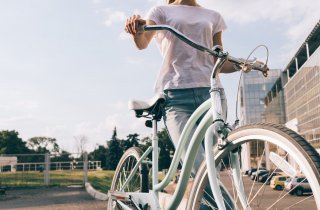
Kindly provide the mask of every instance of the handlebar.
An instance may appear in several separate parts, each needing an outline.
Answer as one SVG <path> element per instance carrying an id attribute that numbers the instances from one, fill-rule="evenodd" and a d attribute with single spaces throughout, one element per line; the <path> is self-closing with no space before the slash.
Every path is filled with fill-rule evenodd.
<path id="1" fill-rule="evenodd" d="M 209 54 L 215 57 L 227 60 L 234 64 L 238 66 L 240 66 L 244 64 L 248 64 L 252 66 L 252 69 L 257 70 L 262 72 L 266 78 L 268 69 L 267 65 L 262 63 L 258 63 L 254 61 L 250 61 L 239 58 L 236 58 L 231 56 L 226 52 L 224 52 L 219 48 L 210 49 L 197 43 L 186 36 L 177 30 L 167 25 L 143 25 L 138 27 L 138 32 L 141 33 L 147 31 L 153 31 L 164 30 L 169 31 L 182 41 L 196 49 Z"/>

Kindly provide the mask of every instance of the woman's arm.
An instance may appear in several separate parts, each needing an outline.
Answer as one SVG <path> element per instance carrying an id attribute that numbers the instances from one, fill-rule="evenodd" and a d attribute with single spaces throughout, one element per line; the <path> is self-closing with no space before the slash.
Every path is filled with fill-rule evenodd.
<path id="1" fill-rule="evenodd" d="M 151 20 L 147 20 L 141 19 L 140 15 L 133 15 L 127 19 L 125 26 L 125 31 L 133 36 L 134 41 L 138 49 L 142 50 L 143 49 L 147 48 L 155 33 L 155 31 L 141 32 L 138 31 L 138 27 L 142 25 L 155 25 L 155 22 Z"/>
<path id="2" fill-rule="evenodd" d="M 238 70 L 234 68 L 234 66 L 231 62 L 227 61 L 226 61 L 223 66 L 221 72 L 222 73 L 232 73 L 238 71 Z M 215 34 L 213 38 L 213 46 L 219 45 L 219 46 L 223 47 L 222 42 L 222 32 L 219 32 Z M 216 57 L 215 60 L 216 62 Z"/>

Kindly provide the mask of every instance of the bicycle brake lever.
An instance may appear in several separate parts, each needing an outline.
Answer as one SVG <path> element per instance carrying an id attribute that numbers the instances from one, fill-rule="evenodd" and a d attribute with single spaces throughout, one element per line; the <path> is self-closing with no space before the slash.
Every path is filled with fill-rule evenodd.
<path id="1" fill-rule="evenodd" d="M 264 77 L 267 77 L 268 75 L 269 68 L 268 68 L 266 64 L 263 66 L 263 68 L 262 72 Z"/>

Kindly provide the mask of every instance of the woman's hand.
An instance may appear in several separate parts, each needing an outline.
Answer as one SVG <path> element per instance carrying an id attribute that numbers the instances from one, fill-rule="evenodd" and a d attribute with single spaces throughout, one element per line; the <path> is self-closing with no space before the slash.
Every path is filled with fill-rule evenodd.
<path id="1" fill-rule="evenodd" d="M 140 15 L 134 15 L 132 16 L 128 18 L 127 18 L 125 26 L 125 31 L 128 33 L 133 35 L 134 36 L 139 33 L 138 31 L 138 27 L 142 25 L 145 25 L 146 24 L 146 20 L 142 19 Z"/>

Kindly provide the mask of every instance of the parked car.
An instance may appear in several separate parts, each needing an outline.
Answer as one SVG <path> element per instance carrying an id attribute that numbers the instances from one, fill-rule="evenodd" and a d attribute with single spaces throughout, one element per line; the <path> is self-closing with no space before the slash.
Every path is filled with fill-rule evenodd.
<path id="1" fill-rule="evenodd" d="M 289 176 L 281 175 L 276 175 L 278 176 L 273 176 L 270 182 L 270 186 L 271 188 L 276 190 L 280 190 L 284 189 L 284 183 L 287 179 L 288 177 L 289 179 Z"/>
<path id="2" fill-rule="evenodd" d="M 262 169 L 260 169 L 252 173 L 251 178 L 251 180 L 258 180 L 259 176 L 261 176 L 261 175 L 269 173 L 269 171 Z"/>
<path id="3" fill-rule="evenodd" d="M 251 168 L 245 172 L 246 175 L 251 176 L 253 172 L 256 172 L 257 170 L 257 168 Z M 266 168 L 259 168 L 259 170 L 266 170 Z"/>
<path id="4" fill-rule="evenodd" d="M 252 171 L 257 169 L 251 168 L 249 169 L 246 171 L 245 170 L 245 175 L 250 176 L 251 176 Z"/>
<path id="5" fill-rule="evenodd" d="M 285 181 L 285 189 L 287 192 L 288 190 L 291 195 L 295 194 L 298 196 L 300 196 L 306 193 L 312 192 L 310 185 L 307 180 L 306 177 L 302 176 L 297 177 L 289 178 Z"/>
<path id="6" fill-rule="evenodd" d="M 259 176 L 258 181 L 264 183 L 265 181 L 267 185 L 269 185 L 272 178 L 273 177 L 278 175 L 282 175 L 280 173 L 276 172 L 268 172 L 270 173 L 262 174 L 263 175 Z"/>

